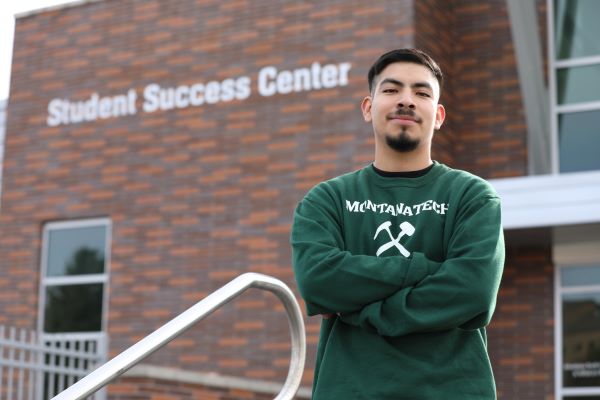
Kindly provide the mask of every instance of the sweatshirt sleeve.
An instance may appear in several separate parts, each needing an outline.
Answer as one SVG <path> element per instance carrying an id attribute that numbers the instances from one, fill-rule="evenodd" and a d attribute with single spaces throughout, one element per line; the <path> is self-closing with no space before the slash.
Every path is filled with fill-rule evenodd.
<path id="1" fill-rule="evenodd" d="M 334 198 L 318 185 L 300 202 L 295 211 L 291 237 L 293 270 L 300 292 L 306 303 L 308 315 L 335 313 L 349 313 L 361 310 L 369 304 L 382 300 L 404 288 L 414 285 L 440 267 L 439 263 L 427 262 L 415 262 L 400 256 L 380 258 L 366 255 L 354 255 L 344 249 L 344 242 L 339 214 Z"/>
<path id="2" fill-rule="evenodd" d="M 403 288 L 385 299 L 371 303 L 358 312 L 342 316 L 342 321 L 374 331 L 383 336 L 398 336 L 419 332 L 441 331 L 456 328 L 471 330 L 486 326 L 490 322 L 495 306 L 504 263 L 504 243 L 501 222 L 500 201 L 497 197 L 486 196 L 475 199 L 465 206 L 449 242 L 448 256 L 435 274 L 426 277 L 413 287 Z M 423 254 L 414 252 L 412 256 L 413 264 L 430 263 Z"/>

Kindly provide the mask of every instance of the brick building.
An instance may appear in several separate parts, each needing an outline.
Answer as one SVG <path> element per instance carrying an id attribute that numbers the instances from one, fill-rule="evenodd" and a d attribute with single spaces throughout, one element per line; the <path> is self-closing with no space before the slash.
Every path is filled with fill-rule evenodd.
<path id="1" fill-rule="evenodd" d="M 508 257 L 495 317 L 489 328 L 489 346 L 500 398 L 521 400 L 599 398 L 598 309 L 600 305 L 600 162 L 597 156 L 600 120 L 600 49 L 594 16 L 600 15 L 598 3 L 590 0 L 522 1 L 512 0 L 384 1 L 370 4 L 354 0 L 334 0 L 321 2 L 184 0 L 180 1 L 103 0 L 82 2 L 17 17 L 10 98 L 8 103 L 0 217 L 0 324 L 37 329 L 49 334 L 75 333 L 86 338 L 108 338 L 107 356 L 114 356 L 242 272 L 253 271 L 276 276 L 296 291 L 290 264 L 289 232 L 294 204 L 317 182 L 366 165 L 373 159 L 371 127 L 362 121 L 358 103 L 367 92 L 366 71 L 377 56 L 394 47 L 420 47 L 439 61 L 448 79 L 442 98 L 449 116 L 434 140 L 434 159 L 490 179 L 503 198 Z M 284 309 L 273 295 L 251 291 L 179 337 L 108 388 L 109 399 L 202 398 L 272 398 L 288 369 L 289 335 Z M 308 358 L 300 398 L 308 398 L 319 328 L 317 317 L 306 319 Z"/>
<path id="2" fill-rule="evenodd" d="M 4 142 L 6 122 L 6 107 L 7 101 L 3 99 L 0 103 L 0 198 L 1 200 L 2 167 L 2 163 L 4 152 Z"/>

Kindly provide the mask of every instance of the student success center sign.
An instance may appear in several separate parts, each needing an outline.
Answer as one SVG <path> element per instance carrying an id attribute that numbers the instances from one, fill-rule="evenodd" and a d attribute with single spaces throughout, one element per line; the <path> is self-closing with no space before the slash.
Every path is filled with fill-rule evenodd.
<path id="1" fill-rule="evenodd" d="M 215 80 L 171 87 L 164 87 L 156 83 L 147 84 L 139 94 L 135 89 L 130 89 L 121 94 L 100 97 L 96 92 L 86 99 L 76 101 L 60 98 L 53 98 L 48 104 L 47 125 L 52 127 L 138 114 L 138 97 L 142 98 L 141 110 L 145 113 L 175 109 L 180 109 L 236 100 L 247 100 L 252 94 L 253 86 L 251 76 L 232 77 L 219 81 Z M 274 66 L 266 66 L 260 69 L 256 75 L 256 91 L 263 97 L 346 86 L 348 82 L 348 73 L 352 66 L 347 62 L 323 65 L 314 61 L 310 66 L 289 70 L 279 70 Z"/>

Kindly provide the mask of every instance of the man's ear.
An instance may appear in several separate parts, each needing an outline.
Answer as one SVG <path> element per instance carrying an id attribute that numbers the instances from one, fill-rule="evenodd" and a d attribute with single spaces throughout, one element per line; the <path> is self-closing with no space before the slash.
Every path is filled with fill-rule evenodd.
<path id="1" fill-rule="evenodd" d="M 444 106 L 442 104 L 438 104 L 437 106 L 436 117 L 434 126 L 435 130 L 439 130 L 441 127 L 445 119 L 445 115 L 446 115 Z"/>
<path id="2" fill-rule="evenodd" d="M 362 100 L 361 105 L 361 109 L 365 122 L 371 122 L 372 120 L 371 112 L 372 100 L 370 96 L 367 96 Z"/>

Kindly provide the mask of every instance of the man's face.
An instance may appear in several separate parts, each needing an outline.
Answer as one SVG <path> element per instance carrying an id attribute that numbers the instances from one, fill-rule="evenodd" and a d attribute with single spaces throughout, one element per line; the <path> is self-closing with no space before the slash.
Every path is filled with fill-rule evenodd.
<path id="1" fill-rule="evenodd" d="M 375 135 L 375 139 L 379 146 L 384 145 L 399 152 L 409 152 L 425 146 L 430 147 L 433 131 L 439 129 L 444 121 L 445 113 L 444 107 L 438 103 L 440 92 L 439 83 L 428 68 L 419 64 L 408 62 L 397 62 L 389 65 L 377 76 L 373 92 L 363 100 L 361 107 L 365 121 L 372 123 Z"/>

